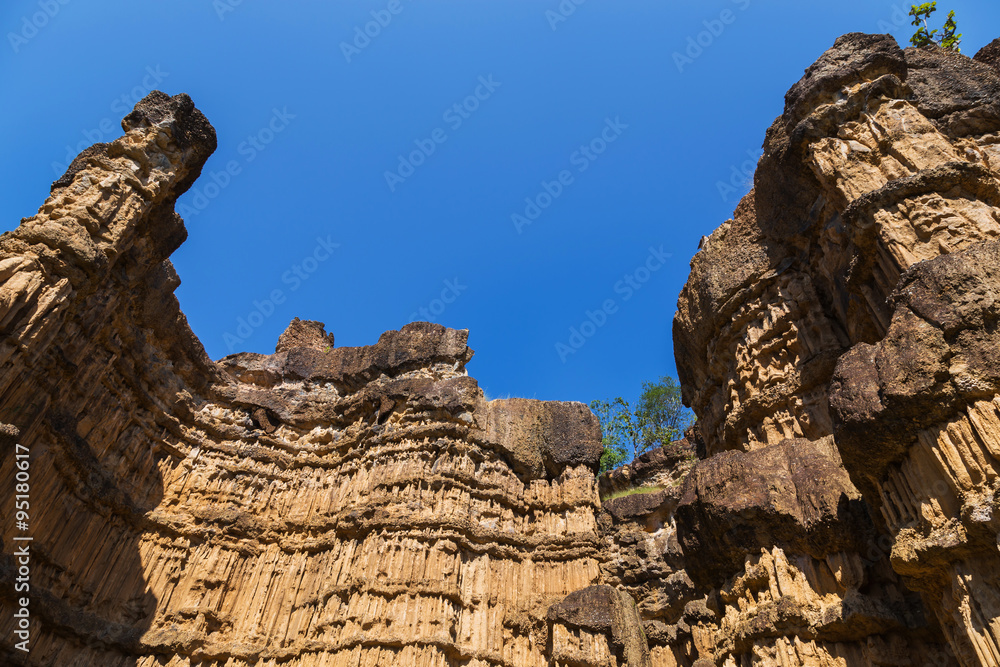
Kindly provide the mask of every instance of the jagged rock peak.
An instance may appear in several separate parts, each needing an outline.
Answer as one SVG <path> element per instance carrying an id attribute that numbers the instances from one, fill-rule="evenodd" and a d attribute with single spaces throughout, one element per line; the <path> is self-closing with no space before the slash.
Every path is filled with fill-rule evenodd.
<path id="1" fill-rule="evenodd" d="M 276 353 L 288 350 L 295 347 L 301 347 L 327 351 L 334 347 L 334 334 L 325 332 L 325 325 L 321 322 L 309 320 L 301 320 L 296 317 L 291 322 L 284 332 L 280 335 L 275 348 Z"/>
<path id="2" fill-rule="evenodd" d="M 978 51 L 974 58 L 977 61 L 982 62 L 1000 70 L 1000 38 L 993 40 L 993 41 Z"/>

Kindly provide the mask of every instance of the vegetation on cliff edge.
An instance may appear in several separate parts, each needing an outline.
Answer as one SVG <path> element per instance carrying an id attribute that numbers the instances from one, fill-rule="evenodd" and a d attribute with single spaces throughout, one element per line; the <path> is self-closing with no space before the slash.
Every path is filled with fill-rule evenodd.
<path id="1" fill-rule="evenodd" d="M 634 406 L 622 397 L 617 397 L 609 401 L 597 400 L 591 402 L 590 407 L 601 422 L 603 451 L 600 461 L 600 473 L 616 468 L 648 451 L 657 447 L 669 447 L 672 442 L 681 438 L 684 431 L 694 420 L 692 413 L 682 404 L 680 387 L 674 377 L 664 376 L 657 382 L 644 382 L 642 393 Z"/>

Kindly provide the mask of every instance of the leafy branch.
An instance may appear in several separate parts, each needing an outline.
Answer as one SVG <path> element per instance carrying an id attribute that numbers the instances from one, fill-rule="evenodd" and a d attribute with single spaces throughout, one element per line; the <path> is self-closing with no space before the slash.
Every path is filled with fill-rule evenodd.
<path id="1" fill-rule="evenodd" d="M 935 39 L 938 29 L 929 30 L 928 19 L 936 10 L 936 1 L 917 5 L 911 5 L 909 16 L 914 17 L 911 24 L 918 27 L 917 32 L 910 38 L 910 43 L 917 47 L 923 47 L 937 43 L 943 49 L 960 52 L 959 45 L 961 41 L 962 33 L 956 34 L 957 27 L 954 10 L 949 11 L 946 21 L 942 29 L 942 34 Z"/>

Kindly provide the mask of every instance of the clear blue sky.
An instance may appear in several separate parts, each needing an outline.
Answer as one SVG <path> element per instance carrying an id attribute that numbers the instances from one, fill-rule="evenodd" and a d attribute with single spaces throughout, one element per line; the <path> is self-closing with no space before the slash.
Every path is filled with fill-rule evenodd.
<path id="1" fill-rule="evenodd" d="M 191 325 L 213 358 L 225 356 L 235 336 L 234 351 L 270 352 L 291 317 L 322 320 L 341 347 L 373 344 L 382 332 L 426 316 L 453 328 L 467 328 L 476 354 L 468 369 L 490 395 L 584 401 L 637 394 L 641 381 L 675 373 L 670 331 L 677 297 L 700 239 L 729 217 L 745 187 L 739 169 L 757 156 L 767 127 L 782 110 L 784 93 L 839 34 L 852 31 L 890 32 L 903 44 L 912 33 L 905 3 L 862 1 L 823 2 L 732 0 L 654 2 L 650 0 L 444 1 L 420 0 L 273 3 L 229 0 L 126 1 L 10 0 L 0 10 L 3 29 L 0 181 L 3 231 L 35 212 L 68 161 L 83 145 L 120 136 L 120 118 L 149 87 L 190 94 L 218 131 L 219 147 L 196 186 L 180 200 L 190 238 L 172 257 L 183 283 L 176 293 Z M 994 0 L 942 2 L 936 24 L 954 7 L 969 56 L 1000 33 L 1000 5 Z M 265 301 L 278 289 L 282 301 L 271 314 Z M 732 179 L 738 189 L 720 192 L 719 183 Z"/>

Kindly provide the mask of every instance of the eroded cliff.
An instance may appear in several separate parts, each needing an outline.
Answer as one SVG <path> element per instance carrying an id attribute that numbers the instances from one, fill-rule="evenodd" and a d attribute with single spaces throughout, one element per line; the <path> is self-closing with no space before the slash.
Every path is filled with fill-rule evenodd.
<path id="1" fill-rule="evenodd" d="M 1000 227 L 1000 87 L 993 43 L 977 61 L 936 47 L 901 50 L 889 36 L 851 34 L 839 39 L 787 94 L 785 110 L 768 131 L 752 191 L 696 255 L 674 319 L 675 350 L 685 399 L 696 411 L 709 459 L 694 467 L 673 515 L 688 574 L 715 615 L 700 625 L 704 640 L 696 656 L 720 665 L 1000 665 L 1000 557 L 994 509 L 1000 447 L 996 322 L 996 262 Z"/>
<path id="2" fill-rule="evenodd" d="M 215 147 L 215 132 L 187 97 L 152 93 L 123 121 L 124 137 L 82 153 L 35 216 L 0 238 L 0 399 L 4 488 L 15 488 L 14 444 L 31 450 L 31 531 L 4 524 L 0 601 L 2 661 L 35 665 L 464 665 L 641 664 L 648 659 L 633 604 L 599 583 L 601 554 L 594 469 L 600 450 L 599 424 L 583 404 L 508 399 L 487 402 L 464 366 L 472 357 L 465 332 L 419 322 L 385 334 L 372 347 L 336 348 L 320 323 L 293 321 L 272 355 L 238 354 L 213 363 L 192 334 L 172 293 L 179 283 L 167 257 L 186 237 L 173 206 Z M 30 653 L 14 648 L 14 538 L 31 532 Z M 14 495 L 3 494 L 0 516 L 13 517 Z M 590 614 L 574 613 L 573 592 L 589 602 Z"/>
<path id="3" fill-rule="evenodd" d="M 842 667 L 1000 664 L 1000 593 L 996 488 L 1000 455 L 1000 372 L 997 367 L 1000 272 L 1000 40 L 972 59 L 934 48 L 901 50 L 889 36 L 849 35 L 838 40 L 788 93 L 784 112 L 768 131 L 753 190 L 695 257 L 675 316 L 675 349 L 684 396 L 699 418 L 687 439 L 600 480 L 604 492 L 650 483 L 661 490 L 600 502 L 595 471 L 601 451 L 599 425 L 584 404 L 485 398 L 465 367 L 472 357 L 465 332 L 419 322 L 385 333 L 374 346 L 338 349 L 321 323 L 294 320 L 269 355 L 239 353 L 213 363 L 189 328 L 173 293 L 179 281 L 167 257 L 187 236 L 173 206 L 215 148 L 215 132 L 188 97 L 151 93 L 123 120 L 124 137 L 81 152 L 37 213 L 0 239 L 0 486 L 15 488 L 18 445 L 30 452 L 30 530 L 3 523 L 0 568 L 0 660 L 17 665 L 187 667 L 305 666 Z M 18 538 L 31 534 L 31 652 L 14 647 Z M 0 516 L 15 516 L 14 495 L 0 495 Z"/>

